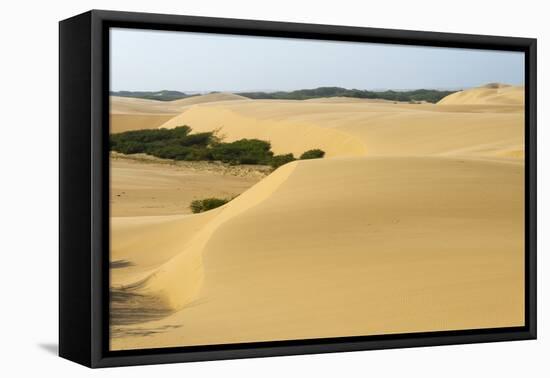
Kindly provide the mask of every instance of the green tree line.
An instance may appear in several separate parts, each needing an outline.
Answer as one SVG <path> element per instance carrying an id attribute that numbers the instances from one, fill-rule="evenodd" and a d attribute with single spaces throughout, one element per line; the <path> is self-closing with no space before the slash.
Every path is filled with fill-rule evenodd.
<path id="1" fill-rule="evenodd" d="M 421 89 L 405 91 L 396 91 L 392 90 L 380 91 L 374 91 L 354 89 L 349 89 L 338 87 L 321 87 L 313 89 L 304 89 L 292 91 L 262 92 L 245 92 L 238 94 L 252 99 L 273 99 L 302 100 L 326 97 L 346 97 L 368 99 L 381 99 L 393 101 L 412 102 L 418 102 L 423 101 L 435 103 L 456 91 L 444 91 L 428 89 Z"/>

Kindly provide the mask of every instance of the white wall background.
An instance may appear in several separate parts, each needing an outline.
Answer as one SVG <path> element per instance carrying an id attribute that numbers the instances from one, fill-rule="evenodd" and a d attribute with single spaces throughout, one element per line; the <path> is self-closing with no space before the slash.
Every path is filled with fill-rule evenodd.
<path id="1" fill-rule="evenodd" d="M 0 61 L 0 163 L 0 220 L 3 224 L 0 239 L 0 375 L 7 377 L 51 375 L 56 374 L 73 377 L 90 376 L 119 377 L 287 377 L 298 376 L 447 377 L 550 377 L 550 327 L 543 317 L 548 316 L 548 301 L 543 300 L 549 284 L 546 253 L 550 246 L 547 235 L 549 206 L 548 191 L 550 184 L 547 172 L 550 165 L 548 118 L 548 75 L 550 30 L 545 2 L 528 0 L 514 2 L 467 0 L 449 2 L 420 0 L 367 1 L 231 0 L 125 0 L 35 1 L 5 1 L 1 6 Z M 58 21 L 92 8 L 332 24 L 421 30 L 535 37 L 539 39 L 539 289 L 539 341 L 530 341 L 271 358 L 109 369 L 92 371 L 56 357 L 57 323 L 58 167 L 58 80 Z"/>

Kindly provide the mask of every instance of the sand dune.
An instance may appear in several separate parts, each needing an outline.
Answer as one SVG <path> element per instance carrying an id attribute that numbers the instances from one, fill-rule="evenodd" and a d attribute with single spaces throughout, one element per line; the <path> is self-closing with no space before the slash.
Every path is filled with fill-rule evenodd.
<path id="1" fill-rule="evenodd" d="M 110 98 L 110 114 L 178 114 L 188 106 L 203 103 L 223 101 L 248 100 L 245 97 L 230 93 L 211 93 L 213 94 L 200 95 L 173 101 L 163 101 L 135 98 L 112 96 Z"/>
<path id="2" fill-rule="evenodd" d="M 191 216 L 187 215 L 140 216 L 132 217 L 113 217 L 111 221 L 113 228 L 117 231 L 111 245 L 111 261 L 116 265 L 123 265 L 123 268 L 117 268 L 116 273 L 112 275 L 112 286 L 124 285 L 134 281 L 136 276 L 149 273 L 181 252 L 181 248 L 198 231 L 217 214 L 218 210 L 208 212 Z M 151 253 L 152 249 L 156 253 Z"/>
<path id="3" fill-rule="evenodd" d="M 162 101 L 145 99 L 114 96 L 110 96 L 110 115 L 117 114 L 177 114 L 181 112 L 182 107 L 178 104 L 174 104 L 174 101 Z"/>
<path id="4" fill-rule="evenodd" d="M 515 106 L 501 109 L 497 106 L 482 105 L 460 105 L 357 103 L 353 98 L 350 102 L 324 103 L 262 100 L 239 102 L 206 104 L 192 107 L 161 125 L 170 128 L 183 124 L 191 126 L 196 132 L 218 130 L 229 141 L 245 138 L 257 138 L 270 140 L 276 153 L 293 153 L 297 156 L 309 149 L 320 148 L 326 151 L 328 157 L 401 154 L 408 155 L 420 154 L 425 155 L 448 154 L 455 150 L 471 156 L 502 156 L 503 151 L 514 150 L 523 144 L 523 108 Z"/>
<path id="5" fill-rule="evenodd" d="M 204 103 L 217 102 L 231 101 L 240 100 L 250 100 L 247 98 L 236 94 L 224 92 L 218 93 L 212 93 L 204 95 L 191 97 L 172 101 L 175 104 L 179 106 L 187 106 Z"/>
<path id="6" fill-rule="evenodd" d="M 120 291 L 130 288 L 137 297 L 133 297 L 132 305 L 141 301 L 144 307 L 151 302 L 149 298 L 155 298 L 154 308 L 164 307 L 168 310 L 178 310 L 189 304 L 198 297 L 204 279 L 203 258 L 203 249 L 215 230 L 228 220 L 244 212 L 267 198 L 287 176 L 292 167 L 288 165 L 268 177 L 247 191 L 243 198 L 238 197 L 222 208 L 216 210 L 217 216 L 198 230 L 188 239 L 176 237 L 166 240 L 166 233 L 161 234 L 165 237 L 163 241 L 168 248 L 172 249 L 175 243 L 179 248 L 179 252 L 164 264 L 153 271 L 140 269 L 135 274 L 127 275 L 127 281 L 113 279 L 114 287 L 118 281 Z M 117 245 L 115 241 L 111 244 L 112 255 L 117 256 Z M 162 248 L 156 240 L 152 242 L 158 248 Z M 126 225 L 119 221 L 119 227 Z M 122 246 L 126 243 L 123 236 Z M 151 234 L 147 239 L 151 242 Z M 159 234 L 152 234 L 155 238 Z"/>
<path id="7" fill-rule="evenodd" d="M 158 128 L 175 116 L 172 114 L 112 114 L 110 117 L 110 133 L 117 133 L 126 131 Z"/>
<path id="8" fill-rule="evenodd" d="M 362 142 L 351 135 L 329 128 L 322 128 L 306 121 L 294 120 L 290 114 L 285 114 L 283 110 L 287 109 L 300 111 L 303 107 L 311 106 L 323 107 L 322 105 L 312 104 L 304 104 L 293 101 L 279 101 L 271 102 L 267 100 L 234 104 L 230 103 L 221 104 L 217 103 L 195 106 L 189 109 L 165 123 L 162 127 L 171 128 L 184 124 L 191 126 L 195 132 L 205 131 L 220 130 L 220 134 L 224 136 L 226 141 L 231 141 L 244 138 L 257 138 L 271 141 L 272 149 L 277 153 L 285 153 L 292 152 L 298 156 L 306 150 L 314 148 L 322 148 L 327 152 L 327 156 L 353 156 L 365 154 L 365 148 Z M 277 115 L 281 118 L 272 117 Z"/>
<path id="9" fill-rule="evenodd" d="M 111 132 L 115 133 L 132 130 L 158 128 L 170 119 L 183 111 L 189 106 L 202 103 L 231 101 L 247 99 L 244 97 L 229 93 L 214 93 L 205 95 L 195 96 L 179 100 L 169 101 L 162 101 L 134 98 L 111 96 L 110 101 L 110 122 Z"/>
<path id="10" fill-rule="evenodd" d="M 450 105 L 463 104 L 461 105 L 470 104 L 514 105 L 524 105 L 524 86 L 513 86 L 495 83 L 480 87 L 466 90 L 464 90 L 450 95 L 442 99 L 438 104 Z"/>
<path id="11" fill-rule="evenodd" d="M 521 164 L 438 157 L 425 157 L 332 159 L 294 163 L 285 166 L 227 205 L 211 213 L 198 233 L 191 237 L 180 238 L 178 233 L 167 231 L 142 235 L 132 233 L 136 246 L 146 242 L 155 246 L 156 254 L 174 256 L 158 267 L 155 274 L 140 286 L 138 294 L 160 298 L 163 305 L 178 311 L 162 319 L 121 327 L 120 332 L 141 331 L 179 324 L 184 327 L 141 338 L 122 336 L 114 339 L 112 346 L 117 349 L 301 338 L 523 325 L 523 168 Z M 178 229 L 183 235 L 189 235 L 192 224 L 187 227 L 182 223 Z M 113 244 L 113 254 L 118 255 L 118 241 Z"/>
<path id="12" fill-rule="evenodd" d="M 348 101 L 283 101 L 261 100 L 221 101 L 188 105 L 182 112 L 162 125 L 166 128 L 188 123 L 196 132 L 220 128 L 226 139 L 255 138 L 270 140 L 276 153 L 292 152 L 297 155 L 309 148 L 323 148 L 328 158 L 286 164 L 222 207 L 197 215 L 131 216 L 111 218 L 112 350 L 308 338 L 518 326 L 523 325 L 524 291 L 524 166 L 523 105 L 515 103 L 497 104 L 474 91 L 462 95 L 461 101 L 448 97 L 438 104 L 401 104 Z M 179 184 L 192 188 L 196 181 L 192 176 L 167 178 L 140 171 L 138 181 L 146 187 L 149 180 L 166 184 L 170 191 Z M 124 165 L 116 183 L 133 187 L 137 181 Z M 478 90 L 518 92 L 497 86 Z"/>
<path id="13" fill-rule="evenodd" d="M 116 133 L 133 130 L 157 128 L 181 112 L 182 106 L 175 106 L 170 102 L 133 98 L 110 96 L 110 133 Z"/>

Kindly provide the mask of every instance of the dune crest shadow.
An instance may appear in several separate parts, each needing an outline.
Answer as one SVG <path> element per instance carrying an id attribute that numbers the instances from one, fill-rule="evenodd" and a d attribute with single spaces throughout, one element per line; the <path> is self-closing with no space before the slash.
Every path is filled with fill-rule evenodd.
<path id="1" fill-rule="evenodd" d="M 134 265 L 131 261 L 125 260 L 116 260 L 110 262 L 110 268 L 113 269 L 125 268 L 126 267 L 132 266 Z"/>
<path id="2" fill-rule="evenodd" d="M 135 292 L 136 287 L 110 289 L 110 335 L 112 338 L 128 336 L 147 336 L 158 333 L 164 332 L 170 329 L 179 328 L 179 325 L 166 325 L 161 327 L 145 328 L 136 325 L 162 319 L 175 312 L 166 306 L 160 298 Z"/>
<path id="3" fill-rule="evenodd" d="M 160 298 L 154 296 L 136 293 L 132 288 L 123 288 L 119 289 L 111 289 L 110 294 L 110 322 L 111 326 L 128 325 L 161 319 L 171 314 L 173 311 L 166 306 Z"/>

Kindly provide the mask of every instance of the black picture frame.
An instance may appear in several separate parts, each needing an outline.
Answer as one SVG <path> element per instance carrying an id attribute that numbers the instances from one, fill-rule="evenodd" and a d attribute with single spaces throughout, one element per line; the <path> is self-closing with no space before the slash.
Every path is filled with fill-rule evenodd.
<path id="1" fill-rule="evenodd" d="M 536 117 L 536 39 L 479 35 L 458 34 L 246 20 L 93 10 L 60 22 L 59 27 L 59 186 L 59 352 L 60 356 L 89 367 L 101 367 L 319 353 L 517 340 L 536 339 Z M 525 142 L 526 146 L 525 183 L 525 326 L 521 327 L 336 338 L 264 342 L 119 351 L 108 351 L 109 293 L 109 159 L 108 155 L 109 121 L 109 43 L 108 30 L 113 27 L 298 38 L 496 50 L 525 52 Z"/>

